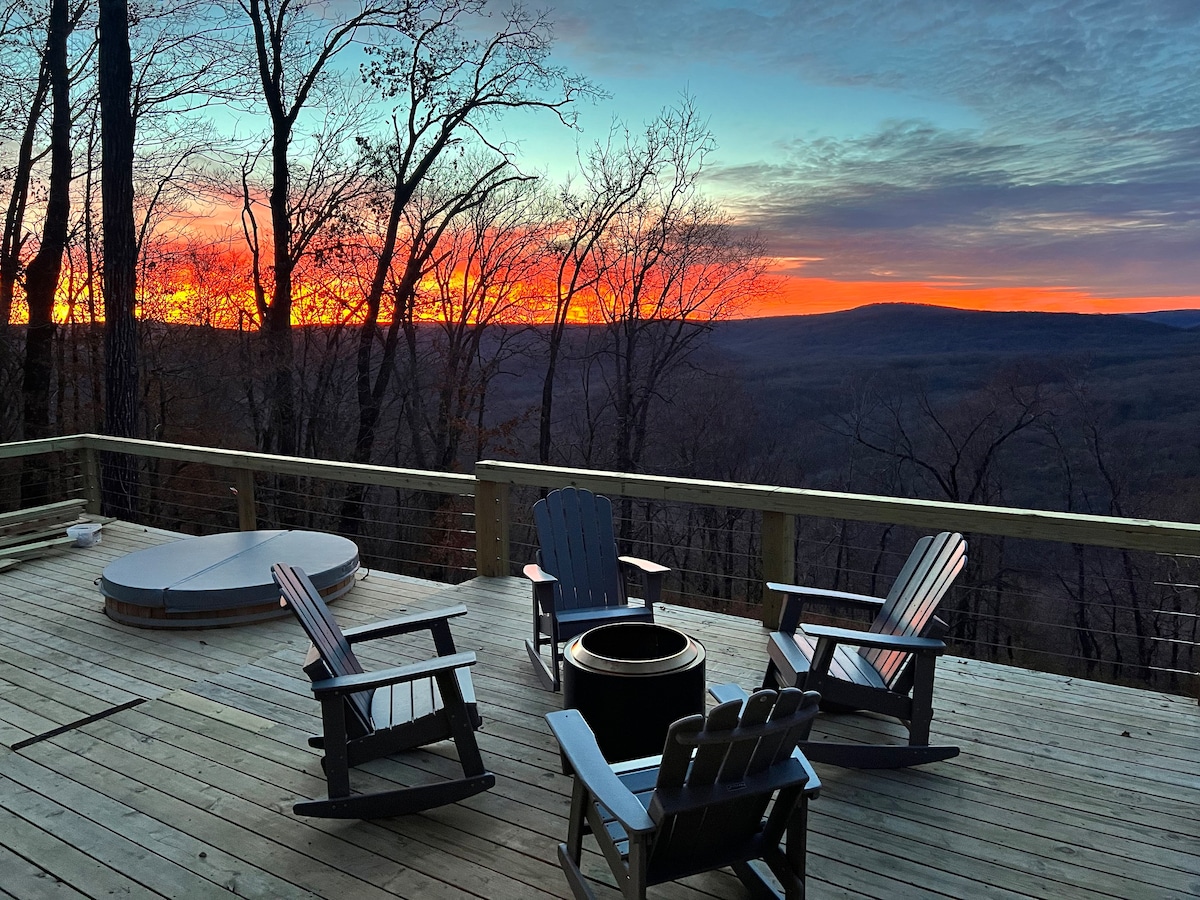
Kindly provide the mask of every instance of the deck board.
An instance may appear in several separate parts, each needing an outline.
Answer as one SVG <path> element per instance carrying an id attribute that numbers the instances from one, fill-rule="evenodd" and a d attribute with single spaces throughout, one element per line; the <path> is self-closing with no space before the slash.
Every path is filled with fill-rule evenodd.
<path id="1" fill-rule="evenodd" d="M 498 782 L 494 789 L 450 807 L 381 822 L 339 822 L 295 817 L 291 802 L 324 793 L 318 755 L 304 740 L 320 728 L 319 711 L 299 666 L 308 643 L 290 619 L 233 628 L 173 632 L 135 629 L 108 621 L 94 583 L 108 560 L 177 536 L 113 522 L 97 547 L 68 549 L 0 573 L 0 897 L 184 896 L 426 898 L 480 897 L 497 900 L 569 896 L 554 853 L 564 835 L 568 785 L 543 717 L 562 700 L 538 689 L 523 648 L 530 617 L 528 589 L 518 579 L 479 579 L 454 587 L 370 570 L 333 609 L 345 626 L 465 601 L 471 614 L 452 623 L 459 648 L 478 654 L 474 677 L 484 720 L 478 743 Z M 933 740 L 960 744 L 964 752 L 955 760 L 907 770 L 866 772 L 819 765 L 824 787 L 810 814 L 810 898 L 974 897 L 987 898 L 1178 898 L 1200 896 L 1200 713 L 1195 700 L 950 657 L 939 664 Z M 707 679 L 753 687 L 763 672 L 765 635 L 758 623 L 707 612 L 662 606 L 656 618 L 699 637 L 707 649 Z M 356 785 L 410 784 L 454 773 L 452 745 L 441 744 L 356 769 Z M 848 740 L 903 734 L 900 726 L 872 715 L 822 716 L 817 735 Z M 654 896 L 700 900 L 742 896 L 730 873 L 712 873 L 660 888 Z M 405 637 L 362 649 L 365 663 L 384 665 L 425 657 L 429 643 Z M 146 702 L 11 751 L 12 745 L 139 699 Z M 588 851 L 584 871 L 607 883 L 604 861 Z"/>

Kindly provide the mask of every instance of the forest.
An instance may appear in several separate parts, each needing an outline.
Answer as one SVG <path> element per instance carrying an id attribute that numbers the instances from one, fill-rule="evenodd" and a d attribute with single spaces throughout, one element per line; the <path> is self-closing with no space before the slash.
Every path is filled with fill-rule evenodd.
<path id="1" fill-rule="evenodd" d="M 1195 334 L 1166 322 L 1092 316 L 1002 318 L 917 307 L 877 307 L 835 315 L 760 321 L 738 319 L 745 305 L 775 288 L 767 248 L 701 189 L 714 142 L 694 98 L 683 96 L 638 127 L 617 123 L 600 140 L 581 141 L 570 174 L 558 179 L 526 168 L 503 128 L 505 115 L 537 115 L 570 129 L 575 105 L 603 93 L 601 86 L 551 63 L 552 22 L 517 6 L 498 11 L 482 0 L 300 4 L 265 1 L 137 5 L 9 3 L 0 16 L 0 180 L 5 211 L 0 257 L 0 441 L 88 432 L 381 465 L 468 472 L 480 458 L 1196 522 Z M 947 614 L 956 653 L 1180 690 L 1196 670 L 1197 612 L 1191 561 L 1066 546 L 1038 546 L 972 535 L 971 564 Z M 675 596 L 724 610 L 753 615 L 755 525 L 747 513 L 625 504 L 620 534 L 678 569 Z M 839 522 L 801 522 L 798 577 L 858 590 L 872 589 L 912 540 L 904 530 Z M 136 519 L 155 514 L 153 473 L 118 457 L 105 464 L 105 512 Z M 373 498 L 350 488 L 321 510 L 292 511 L 300 526 L 352 528 L 369 549 L 372 532 L 415 522 L 369 521 Z M 5 502 L 36 504 L 52 490 L 46 473 L 27 465 Z M 402 514 L 429 524 L 441 511 L 417 502 Z"/>

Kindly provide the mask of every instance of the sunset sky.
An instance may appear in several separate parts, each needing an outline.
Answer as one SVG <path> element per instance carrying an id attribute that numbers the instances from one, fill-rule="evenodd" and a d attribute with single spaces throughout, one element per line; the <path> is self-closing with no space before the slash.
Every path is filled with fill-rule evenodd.
<path id="1" fill-rule="evenodd" d="M 1200 306 L 1200 1 L 1184 0 L 829 0 L 820 3 L 740 0 L 553 0 L 558 61 L 591 77 L 612 94 L 610 101 L 582 109 L 583 141 L 601 137 L 614 115 L 636 126 L 688 91 L 709 121 L 720 148 L 710 162 L 706 189 L 765 237 L 788 284 L 778 303 L 757 313 L 818 312 L 895 299 L 975 308 L 1113 312 Z M 570 133 L 516 119 L 507 125 L 525 160 L 553 173 L 574 155 Z"/>

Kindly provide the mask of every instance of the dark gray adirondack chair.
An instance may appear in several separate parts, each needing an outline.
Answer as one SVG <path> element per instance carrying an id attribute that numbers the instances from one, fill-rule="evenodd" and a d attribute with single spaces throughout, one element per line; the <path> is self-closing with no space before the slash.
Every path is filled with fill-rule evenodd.
<path id="1" fill-rule="evenodd" d="M 854 593 L 772 583 L 767 586 L 786 595 L 778 630 L 768 637 L 769 662 L 764 680 L 764 687 L 793 686 L 821 692 L 823 708 L 832 711 L 868 710 L 900 719 L 909 729 L 909 746 L 807 742 L 802 746 L 811 760 L 858 768 L 893 768 L 947 759 L 959 754 L 956 746 L 929 746 L 936 658 L 944 652 L 945 623 L 934 615 L 938 604 L 965 563 L 967 545 L 961 534 L 945 532 L 920 538 L 884 600 Z M 806 598 L 876 611 L 868 631 L 862 631 L 800 623 Z"/>
<path id="2" fill-rule="evenodd" d="M 662 756 L 611 765 L 604 760 L 589 726 L 577 710 L 562 710 L 546 716 L 561 749 L 568 774 L 575 775 L 566 843 L 558 845 L 558 858 L 576 898 L 594 897 L 579 868 L 583 835 L 590 829 L 612 870 L 624 898 L 645 898 L 646 887 L 729 866 L 754 895 L 799 900 L 804 894 L 808 799 L 816 796 L 821 783 L 796 743 L 809 732 L 820 696 L 795 689 L 759 691 L 749 698 L 734 685 L 723 686 L 730 698 L 705 715 L 692 715 L 670 725 Z M 782 894 L 771 884 L 762 869 L 764 864 L 785 888 Z"/>
<path id="3" fill-rule="evenodd" d="M 540 547 L 536 564 L 525 565 L 524 572 L 533 585 L 533 639 L 525 644 L 539 680 L 546 689 L 557 691 L 560 685 L 560 644 L 594 627 L 615 622 L 653 622 L 653 605 L 660 597 L 662 576 L 671 569 L 648 561 L 628 556 L 618 557 L 612 524 L 612 506 L 608 498 L 584 489 L 570 487 L 554 490 L 534 505 L 533 514 Z M 630 603 L 625 590 L 625 575 L 636 572 L 642 577 L 643 604 Z M 545 661 L 540 648 L 550 646 L 550 664 Z"/>
<path id="4" fill-rule="evenodd" d="M 342 631 L 309 578 L 299 568 L 276 563 L 271 572 L 282 593 L 281 604 L 292 608 L 313 645 L 304 665 L 322 709 L 323 735 L 310 738 L 310 745 L 326 751 L 322 762 L 328 782 L 328 799 L 296 802 L 296 814 L 322 817 L 372 819 L 407 814 L 459 801 L 494 786 L 495 776 L 485 769 L 473 730 L 480 724 L 469 669 L 476 661 L 473 653 L 456 653 L 448 619 L 467 613 L 461 605 L 432 612 L 416 614 Z M 351 794 L 349 769 L 364 762 L 446 739 L 454 740 L 464 777 L 368 794 Z M 363 671 L 351 644 L 426 630 L 431 632 L 438 656 L 430 660 L 368 673 Z"/>

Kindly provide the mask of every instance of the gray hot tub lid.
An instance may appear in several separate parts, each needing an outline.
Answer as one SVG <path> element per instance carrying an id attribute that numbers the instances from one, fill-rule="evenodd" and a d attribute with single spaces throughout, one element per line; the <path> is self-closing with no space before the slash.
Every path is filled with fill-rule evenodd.
<path id="1" fill-rule="evenodd" d="M 171 612 L 259 605 L 279 596 L 271 576 L 269 566 L 280 561 L 301 567 L 320 591 L 352 575 L 359 568 L 358 547 L 351 541 L 336 535 L 308 531 L 276 530 L 226 533 L 181 540 L 129 554 L 106 566 L 100 580 L 100 592 L 111 599 L 147 607 L 162 607 Z"/>

